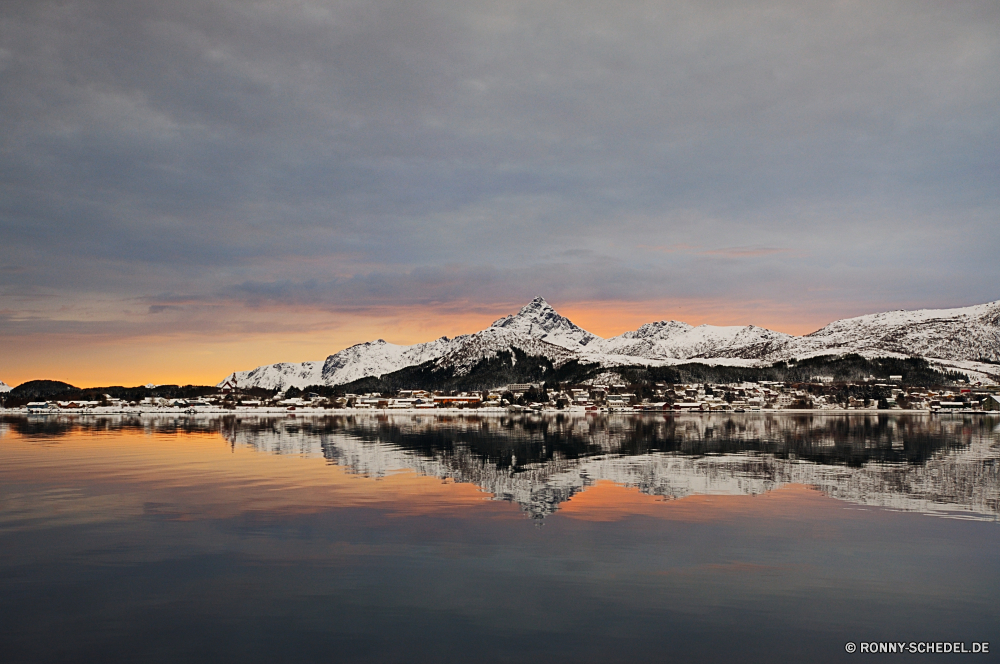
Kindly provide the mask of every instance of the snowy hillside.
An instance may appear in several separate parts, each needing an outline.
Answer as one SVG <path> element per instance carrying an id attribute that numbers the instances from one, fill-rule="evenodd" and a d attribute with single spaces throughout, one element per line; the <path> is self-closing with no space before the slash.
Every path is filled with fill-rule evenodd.
<path id="1" fill-rule="evenodd" d="M 794 346 L 800 356 L 844 352 L 859 352 L 878 351 L 952 360 L 977 360 L 1000 361 L 1000 301 L 986 304 L 954 309 L 886 312 L 836 321 L 813 333 L 798 339 Z"/>
<path id="2" fill-rule="evenodd" d="M 226 379 L 219 383 L 219 387 L 228 382 L 233 382 L 244 388 L 255 387 L 267 389 L 285 389 L 292 386 L 301 387 L 317 384 L 322 384 L 322 373 L 323 361 L 297 363 L 280 363 L 258 367 L 252 370 L 232 373 Z"/>
<path id="3" fill-rule="evenodd" d="M 981 362 L 1000 362 L 1000 301 L 986 304 L 954 309 L 885 312 L 836 321 L 813 333 L 799 337 L 752 326 L 719 327 L 706 325 L 695 327 L 676 321 L 663 321 L 642 326 L 637 330 L 591 344 L 586 351 L 615 355 L 618 362 L 625 356 L 655 360 L 681 360 L 718 361 L 737 359 L 770 362 L 792 358 L 858 353 L 866 356 L 887 355 L 914 356 L 951 361 L 950 366 L 963 366 L 980 372 L 989 367 Z"/>
<path id="4" fill-rule="evenodd" d="M 677 321 L 659 321 L 605 340 L 571 323 L 539 296 L 515 314 L 500 319 L 481 332 L 408 346 L 392 344 L 380 339 L 346 348 L 322 361 L 268 365 L 230 375 L 240 386 L 276 389 L 314 385 L 342 385 L 365 377 L 377 377 L 432 361 L 435 367 L 452 368 L 456 377 L 468 373 L 477 363 L 516 348 L 529 356 L 544 357 L 557 368 L 572 360 L 609 367 L 633 364 L 661 365 L 693 360 L 710 364 L 766 364 L 795 357 L 857 353 L 870 357 L 880 355 L 919 356 L 986 374 L 997 374 L 987 362 L 1000 362 L 1000 302 L 955 309 L 887 312 L 836 321 L 811 334 L 799 337 L 754 326 L 693 326 Z"/>
<path id="5" fill-rule="evenodd" d="M 325 384 L 332 385 L 347 383 L 368 376 L 378 376 L 442 356 L 447 346 L 447 339 L 442 339 L 413 346 L 406 346 L 389 343 L 381 339 L 352 346 L 326 358 L 326 360 L 298 363 L 280 363 L 262 366 L 249 371 L 236 372 L 227 377 L 241 387 L 258 387 L 268 389 L 283 389 Z"/>
<path id="6" fill-rule="evenodd" d="M 458 375 L 464 375 L 476 364 L 482 360 L 496 356 L 500 352 L 516 348 L 531 356 L 544 357 L 550 360 L 557 366 L 578 357 L 577 353 L 567 349 L 563 346 L 550 343 L 546 334 L 541 338 L 528 337 L 523 331 L 492 327 L 475 334 L 458 337 L 453 340 L 453 348 L 438 360 L 438 366 L 454 366 Z"/>
<path id="7" fill-rule="evenodd" d="M 453 366 L 460 376 L 481 360 L 495 356 L 502 351 L 516 348 L 529 355 L 546 357 L 558 365 L 578 356 L 566 348 L 575 345 L 579 348 L 598 337 L 578 327 L 559 315 L 541 298 L 535 298 L 517 314 L 500 319 L 490 327 L 479 332 L 450 339 L 443 337 L 433 341 L 409 346 L 392 344 L 382 340 L 355 345 L 328 357 L 325 361 L 266 365 L 249 371 L 237 372 L 227 377 L 242 387 L 259 387 L 267 389 L 345 384 L 366 377 L 383 375 L 436 359 L 438 366 Z"/>
<path id="8" fill-rule="evenodd" d="M 754 326 L 726 326 L 722 327 L 705 325 L 694 327 L 678 321 L 661 321 L 644 325 L 637 330 L 595 343 L 592 350 L 610 354 L 633 356 L 652 359 L 733 358 L 754 359 L 766 359 L 780 353 L 796 337 Z"/>
<path id="9" fill-rule="evenodd" d="M 582 329 L 560 315 L 542 297 L 536 297 L 517 314 L 505 317 L 494 322 L 491 327 L 511 331 L 521 337 L 532 338 L 569 349 L 577 350 L 600 338 L 593 334 Z"/>
<path id="10" fill-rule="evenodd" d="M 453 342 L 443 337 L 434 341 L 408 346 L 392 344 L 381 339 L 356 345 L 330 356 L 322 364 L 319 381 L 309 384 L 344 384 L 368 376 L 378 376 L 396 371 L 402 368 L 419 364 L 439 357 L 448 352 Z"/>
<path id="11" fill-rule="evenodd" d="M 0 381 L 0 393 L 7 392 L 9 392 L 12 388 L 2 381 Z"/>

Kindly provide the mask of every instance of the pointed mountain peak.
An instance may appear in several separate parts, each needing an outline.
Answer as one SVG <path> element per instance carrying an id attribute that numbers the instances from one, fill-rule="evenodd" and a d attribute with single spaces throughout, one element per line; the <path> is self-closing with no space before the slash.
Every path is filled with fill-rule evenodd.
<path id="1" fill-rule="evenodd" d="M 556 313 L 553 308 L 545 299 L 540 296 L 534 298 L 520 310 L 518 316 L 529 316 L 536 315 L 543 312 L 549 312 Z"/>
<path id="2" fill-rule="evenodd" d="M 573 324 L 569 319 L 558 314 L 550 304 L 542 297 L 535 297 L 516 314 L 507 316 L 494 322 L 491 327 L 506 329 L 567 348 L 584 346 L 598 337 Z"/>
<path id="3" fill-rule="evenodd" d="M 519 326 L 522 324 L 542 324 L 543 322 L 562 318 L 546 300 L 540 296 L 534 298 L 527 304 L 520 309 L 517 314 L 508 315 L 494 322 L 492 327 L 511 327 L 515 325 Z"/>

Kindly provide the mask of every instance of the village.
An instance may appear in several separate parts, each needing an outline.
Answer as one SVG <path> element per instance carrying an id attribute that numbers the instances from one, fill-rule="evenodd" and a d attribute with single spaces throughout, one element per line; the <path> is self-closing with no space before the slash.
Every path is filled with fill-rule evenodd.
<path id="1" fill-rule="evenodd" d="M 891 376 L 886 379 L 836 383 L 831 378 L 819 377 L 808 383 L 787 383 L 770 381 L 718 384 L 615 383 L 586 385 L 528 383 L 510 384 L 487 391 L 459 391 L 404 389 L 386 393 L 338 393 L 335 388 L 295 388 L 269 393 L 258 389 L 244 390 L 229 381 L 214 392 L 194 398 L 170 398 L 152 395 L 132 402 L 105 394 L 98 399 L 31 401 L 25 404 L 11 404 L 2 410 L 29 414 L 80 413 L 180 413 L 189 414 L 229 412 L 303 414 L 337 411 L 422 411 L 435 410 L 519 413 L 524 412 L 602 413 L 668 412 L 675 413 L 731 413 L 797 411 L 897 411 L 983 413 L 1000 411 L 1000 385 L 969 384 L 943 388 L 917 387 L 903 384 L 902 376 Z"/>

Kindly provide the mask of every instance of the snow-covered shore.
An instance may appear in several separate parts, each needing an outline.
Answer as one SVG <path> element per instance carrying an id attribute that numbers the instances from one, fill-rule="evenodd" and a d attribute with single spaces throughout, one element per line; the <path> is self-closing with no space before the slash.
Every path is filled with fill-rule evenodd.
<path id="1" fill-rule="evenodd" d="M 873 408 L 767 409 L 743 412 L 725 411 L 676 411 L 644 410 L 584 411 L 572 409 L 556 409 L 528 410 L 516 412 L 501 407 L 465 408 L 314 408 L 304 407 L 293 410 L 277 407 L 238 407 L 234 409 L 209 407 L 189 408 L 133 408 L 95 407 L 93 408 L 67 409 L 52 408 L 45 411 L 29 412 L 27 408 L 0 408 L 0 415 L 29 415 L 33 417 L 60 416 L 96 416 L 100 415 L 161 416 L 169 415 L 182 416 L 214 415 L 309 416 L 366 415 L 378 416 L 408 414 L 413 415 L 439 415 L 477 417 L 482 416 L 510 416 L 515 415 L 595 417 L 667 415 L 673 417 L 736 416 L 787 415 L 791 416 L 807 414 L 835 415 L 884 414 L 904 415 L 911 414 L 981 414 L 1000 415 L 1000 413 L 980 411 L 973 413 L 957 411 L 937 411 L 929 409 L 879 409 Z"/>

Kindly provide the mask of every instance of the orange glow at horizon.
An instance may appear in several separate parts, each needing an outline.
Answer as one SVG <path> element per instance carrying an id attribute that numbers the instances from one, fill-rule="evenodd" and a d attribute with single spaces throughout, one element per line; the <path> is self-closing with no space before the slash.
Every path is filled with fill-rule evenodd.
<path id="1" fill-rule="evenodd" d="M 231 373 L 278 362 L 317 361 L 352 345 L 381 338 L 392 343 L 406 345 L 477 332 L 503 316 L 516 312 L 523 303 L 478 304 L 457 303 L 428 306 L 374 307 L 368 310 L 337 314 L 287 308 L 253 310 L 251 319 L 238 322 L 244 311 L 230 311 L 219 318 L 235 320 L 219 331 L 150 331 L 130 336 L 25 335 L 0 338 L 5 351 L 0 358 L 0 379 L 12 386 L 34 379 L 60 380 L 81 387 L 156 384 L 216 384 Z M 695 325 L 755 325 L 798 335 L 811 332 L 836 318 L 824 312 L 765 303 L 686 300 L 669 302 L 550 302 L 557 311 L 581 327 L 602 337 L 611 337 L 653 321 L 672 319 Z"/>
<path id="2" fill-rule="evenodd" d="M 823 311 L 810 311 L 794 306 L 779 306 L 773 303 L 739 301 L 735 302 L 724 302 L 709 300 L 680 300 L 668 302 L 592 302 L 572 303 L 556 308 L 558 312 L 581 327 L 604 338 L 612 337 L 636 329 L 644 324 L 664 320 L 675 320 L 692 325 L 736 326 L 753 325 L 792 335 L 803 335 L 813 332 L 841 316 L 832 316 Z"/>

